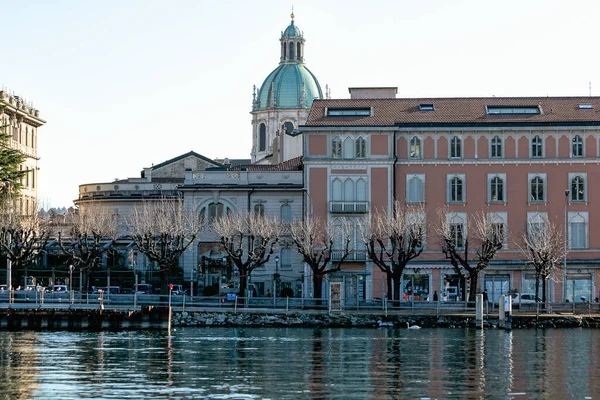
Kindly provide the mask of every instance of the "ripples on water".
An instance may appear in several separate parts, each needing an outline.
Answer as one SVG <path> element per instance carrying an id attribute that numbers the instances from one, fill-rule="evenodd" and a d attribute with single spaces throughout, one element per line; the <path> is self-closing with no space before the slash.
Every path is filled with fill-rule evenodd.
<path id="1" fill-rule="evenodd" d="M 163 332 L 88 333 L 64 332 L 0 332 L 0 397 L 13 399 L 84 398 L 140 399 L 147 398 L 268 399 L 337 399 L 516 398 L 582 399 L 600 396 L 600 332 L 596 330 L 517 330 L 510 332 L 497 330 L 447 329 L 399 330 L 395 329 L 220 328 L 179 328 L 170 338 Z"/>

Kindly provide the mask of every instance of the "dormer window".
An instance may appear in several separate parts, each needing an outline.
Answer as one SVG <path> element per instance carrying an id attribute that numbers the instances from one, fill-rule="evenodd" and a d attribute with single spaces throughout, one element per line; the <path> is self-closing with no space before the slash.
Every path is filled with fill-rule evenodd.
<path id="1" fill-rule="evenodd" d="M 489 105 L 485 107 L 488 115 L 522 115 L 541 114 L 540 106 L 501 106 Z"/>
<path id="2" fill-rule="evenodd" d="M 419 110 L 422 111 L 434 111 L 434 105 L 432 104 L 420 104 L 419 106 Z"/>
<path id="3" fill-rule="evenodd" d="M 584 104 L 578 104 L 578 108 L 581 109 L 593 109 L 593 105 L 591 104 L 587 104 L 588 103 Z"/>

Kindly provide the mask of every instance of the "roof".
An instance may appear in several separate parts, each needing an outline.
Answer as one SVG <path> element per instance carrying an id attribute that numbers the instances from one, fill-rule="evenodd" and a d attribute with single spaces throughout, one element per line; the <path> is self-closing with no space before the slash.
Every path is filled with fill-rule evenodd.
<path id="1" fill-rule="evenodd" d="M 257 109 L 265 109 L 270 107 L 281 108 L 309 108 L 314 100 L 323 97 L 320 85 L 316 77 L 304 64 L 296 63 L 281 64 L 270 73 L 261 86 L 257 98 Z M 305 99 L 301 98 L 305 95 Z"/>
<path id="2" fill-rule="evenodd" d="M 554 124 L 600 124 L 600 97 L 488 97 L 486 98 L 407 98 L 385 99 L 335 99 L 314 101 L 305 127 L 318 126 L 390 126 L 483 125 L 500 125 L 529 124 L 533 125 Z M 488 115 L 486 106 L 507 107 L 528 107 L 539 106 L 540 114 L 500 114 Z M 370 116 L 325 116 L 326 110 L 334 108 L 354 108 L 373 109 Z M 423 104 L 433 106 L 433 111 L 422 111 L 419 106 Z M 579 104 L 591 104 L 591 109 L 580 109 Z"/>
<path id="3" fill-rule="evenodd" d="M 302 170 L 302 158 L 303 157 L 299 156 L 278 164 L 273 165 L 271 164 L 257 164 L 239 165 L 231 168 L 231 170 L 261 171 L 295 171 Z"/>
<path id="4" fill-rule="evenodd" d="M 193 151 L 189 152 L 181 155 L 158 164 L 151 167 L 153 169 L 157 169 L 185 158 L 192 156 L 199 158 L 218 167 L 223 167 L 223 165 L 197 153 Z"/>
<path id="5" fill-rule="evenodd" d="M 290 24 L 282 34 L 281 38 L 302 38 L 303 35 L 301 30 L 294 24 L 294 20 L 292 19 Z"/>

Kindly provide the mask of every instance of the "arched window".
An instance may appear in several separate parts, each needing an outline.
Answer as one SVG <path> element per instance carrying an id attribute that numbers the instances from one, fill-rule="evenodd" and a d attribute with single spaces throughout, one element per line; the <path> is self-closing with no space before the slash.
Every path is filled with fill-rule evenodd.
<path id="1" fill-rule="evenodd" d="M 259 151 L 265 151 L 266 149 L 266 125 L 262 122 L 259 127 Z"/>
<path id="2" fill-rule="evenodd" d="M 411 139 L 410 144 L 410 151 L 409 158 L 414 159 L 420 159 L 421 157 L 421 140 L 417 136 L 413 136 Z"/>
<path id="3" fill-rule="evenodd" d="M 332 184 L 332 200 L 335 201 L 341 201 L 343 200 L 342 181 L 338 179 L 334 179 L 334 180 Z"/>
<path id="4" fill-rule="evenodd" d="M 538 136 L 537 135 L 532 139 L 531 146 L 531 157 L 534 158 L 539 158 L 543 157 L 542 139 Z"/>
<path id="5" fill-rule="evenodd" d="M 340 137 L 337 136 L 333 138 L 332 143 L 332 158 L 341 158 L 342 154 L 342 143 Z"/>
<path id="6" fill-rule="evenodd" d="M 491 158 L 502 158 L 502 142 L 499 136 L 496 136 L 492 139 L 491 144 Z"/>
<path id="7" fill-rule="evenodd" d="M 283 44 L 283 56 L 284 60 L 287 54 L 287 44 L 285 41 Z"/>
<path id="8" fill-rule="evenodd" d="M 344 182 L 344 198 L 343 200 L 347 202 L 350 201 L 354 201 L 354 181 L 351 179 L 346 179 Z"/>
<path id="9" fill-rule="evenodd" d="M 366 141 L 363 137 L 359 136 L 356 140 L 356 150 L 355 154 L 356 158 L 365 158 L 366 156 Z"/>
<path id="10" fill-rule="evenodd" d="M 459 137 L 455 136 L 451 139 L 450 146 L 450 157 L 453 158 L 460 158 L 462 157 L 462 153 L 461 140 Z"/>
<path id="11" fill-rule="evenodd" d="M 356 201 L 366 201 L 366 181 L 362 179 L 359 179 L 356 183 Z"/>
<path id="12" fill-rule="evenodd" d="M 503 180 L 499 177 L 495 176 L 497 177 L 492 178 L 491 183 L 491 196 L 490 200 L 493 202 L 497 201 L 499 202 L 503 202 L 504 200 L 504 191 Z"/>
<path id="13" fill-rule="evenodd" d="M 585 182 L 582 176 L 575 176 L 571 181 L 571 200 L 575 202 L 585 201 Z"/>
<path id="14" fill-rule="evenodd" d="M 354 143 L 353 139 L 349 137 L 347 137 L 344 141 L 343 155 L 345 159 L 350 159 L 353 157 L 353 153 Z"/>
<path id="15" fill-rule="evenodd" d="M 294 43 L 292 42 L 290 42 L 289 49 L 289 59 L 292 60 L 295 58 L 294 53 Z"/>
<path id="16" fill-rule="evenodd" d="M 300 59 L 301 59 L 302 56 L 301 51 L 301 44 L 299 41 L 297 44 L 297 58 Z"/>
<path id="17" fill-rule="evenodd" d="M 535 176 L 531 181 L 531 201 L 536 202 L 544 201 L 544 182 L 542 178 L 538 176 Z"/>
<path id="18" fill-rule="evenodd" d="M 573 137 L 572 142 L 572 157 L 583 157 L 583 141 L 581 137 L 582 136 L 577 135 Z"/>
<path id="19" fill-rule="evenodd" d="M 283 128 L 287 134 L 292 134 L 294 127 L 293 123 L 292 123 L 288 121 L 283 124 Z"/>
<path id="20" fill-rule="evenodd" d="M 453 202 L 463 202 L 463 182 L 459 177 L 455 177 L 451 179 L 451 190 L 450 201 Z"/>
<path id="21" fill-rule="evenodd" d="M 259 216 L 264 216 L 264 205 L 261 203 L 259 203 L 254 206 L 254 213 Z"/>
<path id="22" fill-rule="evenodd" d="M 224 206 L 222 203 L 210 203 L 208 206 L 208 212 L 209 220 L 211 223 L 215 220 L 220 218 L 223 216 Z"/>

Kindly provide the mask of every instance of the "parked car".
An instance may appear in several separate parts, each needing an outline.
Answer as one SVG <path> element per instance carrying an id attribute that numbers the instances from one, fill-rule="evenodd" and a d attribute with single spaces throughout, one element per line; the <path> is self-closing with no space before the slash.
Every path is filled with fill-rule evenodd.
<path id="1" fill-rule="evenodd" d="M 135 284 L 133 288 L 133 293 L 142 294 L 152 294 L 152 286 L 151 284 L 147 284 L 143 283 L 145 284 Z"/>
<path id="2" fill-rule="evenodd" d="M 182 285 L 178 284 L 172 284 L 171 294 L 176 295 L 182 294 L 184 293 L 184 289 L 183 289 Z"/>
<path id="3" fill-rule="evenodd" d="M 514 294 L 512 297 L 513 306 L 526 305 L 536 304 L 536 298 L 535 294 L 527 293 L 522 293 L 520 294 Z M 537 302 L 542 302 L 541 298 L 537 297 Z"/>
<path id="4" fill-rule="evenodd" d="M 99 294 L 101 290 L 103 294 L 120 294 L 120 286 L 111 286 L 107 287 L 93 287 L 93 293 L 95 294 Z"/>

